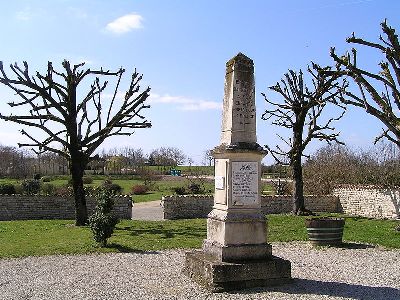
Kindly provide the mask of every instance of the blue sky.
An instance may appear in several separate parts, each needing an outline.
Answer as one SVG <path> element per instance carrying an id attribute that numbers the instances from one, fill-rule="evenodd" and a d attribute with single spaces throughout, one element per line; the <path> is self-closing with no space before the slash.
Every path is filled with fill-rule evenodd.
<path id="1" fill-rule="evenodd" d="M 332 63 L 329 54 L 330 47 L 335 46 L 339 54 L 351 48 L 344 40 L 353 32 L 366 39 L 377 41 L 380 33 L 380 22 L 387 18 L 390 25 L 400 29 L 400 0 L 364 0 L 252 1 L 222 0 L 186 1 L 148 0 L 144 1 L 44 0 L 38 1 L 16 0 L 2 2 L 0 12 L 2 23 L 0 27 L 0 59 L 7 65 L 14 62 L 28 61 L 32 70 L 44 70 L 48 61 L 52 61 L 54 66 L 60 66 L 64 58 L 74 63 L 85 61 L 90 68 L 103 67 L 107 69 L 116 69 L 123 66 L 130 74 L 135 68 L 144 75 L 142 86 L 151 86 L 151 108 L 144 113 L 154 126 L 150 129 L 139 129 L 132 137 L 112 138 L 104 143 L 105 148 L 128 146 L 142 148 L 147 152 L 162 146 L 171 146 L 180 148 L 196 162 L 200 163 L 204 151 L 219 145 L 225 62 L 240 51 L 253 59 L 255 64 L 258 142 L 273 145 L 280 142 L 274 134 L 280 130 L 261 120 L 261 116 L 267 105 L 259 93 L 266 92 L 272 97 L 278 96 L 267 91 L 267 87 L 276 83 L 288 69 L 305 69 L 311 60 L 323 65 Z M 359 109 L 351 109 L 336 127 L 341 131 L 341 139 L 352 147 L 369 147 L 383 126 Z M 4 145 L 14 145 L 22 139 L 15 124 L 0 121 L 0 143 Z M 374 53 L 359 51 L 359 61 L 372 70 L 376 69 Z M 0 109 L 3 114 L 10 110 L 6 103 L 13 97 L 4 87 L 0 85 Z M 315 151 L 321 144 L 313 143 L 307 152 Z"/>

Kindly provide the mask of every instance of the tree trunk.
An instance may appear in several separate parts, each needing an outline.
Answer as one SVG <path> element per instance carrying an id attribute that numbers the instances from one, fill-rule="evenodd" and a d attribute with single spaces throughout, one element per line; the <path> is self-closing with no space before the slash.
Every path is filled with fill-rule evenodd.
<path id="1" fill-rule="evenodd" d="M 293 185 L 293 214 L 298 215 L 302 215 L 306 211 L 304 203 L 303 184 L 303 178 L 301 160 L 301 154 L 296 154 L 294 159 L 293 160 L 292 165 L 293 175 L 292 173 Z"/>
<path id="2" fill-rule="evenodd" d="M 75 158 L 71 155 L 71 171 L 73 188 L 75 201 L 76 220 L 75 222 L 76 226 L 82 226 L 86 225 L 88 221 L 88 217 L 86 203 L 83 181 L 84 165 L 80 159 Z"/>

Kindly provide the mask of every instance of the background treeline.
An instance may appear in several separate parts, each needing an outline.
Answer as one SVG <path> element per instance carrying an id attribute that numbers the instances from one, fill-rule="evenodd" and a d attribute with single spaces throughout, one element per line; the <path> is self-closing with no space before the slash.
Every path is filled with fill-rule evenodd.
<path id="1" fill-rule="evenodd" d="M 321 148 L 313 155 L 304 162 L 304 172 L 305 194 L 323 195 L 331 193 L 334 187 L 341 184 L 368 185 L 372 185 L 384 187 L 389 187 L 400 186 L 400 151 L 394 144 L 384 143 L 383 142 L 368 150 L 353 150 L 345 146 L 331 145 Z"/>
<path id="2" fill-rule="evenodd" d="M 169 171 L 170 168 L 185 164 L 189 159 L 180 149 L 173 147 L 161 147 L 153 150 L 147 154 L 141 149 L 136 149 L 129 147 L 117 148 L 102 151 L 94 156 L 88 166 L 86 173 L 104 175 L 135 174 L 142 173 L 145 166 L 157 166 L 160 173 Z M 15 147 L 0 145 L 0 177 L 19 178 L 31 178 L 34 174 L 47 175 L 67 175 L 69 171 L 68 162 L 65 158 L 50 152 L 46 152 L 38 154 L 32 151 L 22 150 Z"/>

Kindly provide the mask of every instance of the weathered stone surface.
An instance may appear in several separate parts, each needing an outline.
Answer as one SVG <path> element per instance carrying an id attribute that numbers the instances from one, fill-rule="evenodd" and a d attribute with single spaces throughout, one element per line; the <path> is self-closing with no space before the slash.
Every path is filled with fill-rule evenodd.
<path id="1" fill-rule="evenodd" d="M 240 53 L 226 63 L 226 72 L 225 81 L 222 126 L 221 144 L 232 145 L 239 143 L 256 143 L 256 121 L 255 98 L 254 71 L 253 60 Z"/>
<path id="2" fill-rule="evenodd" d="M 272 256 L 266 259 L 256 261 L 222 262 L 213 256 L 203 251 L 194 251 L 186 253 L 185 263 L 183 273 L 199 284 L 214 292 L 221 292 L 256 287 L 265 287 L 283 284 L 291 282 L 291 265 L 289 261 L 276 257 Z"/>
<path id="3" fill-rule="evenodd" d="M 272 246 L 266 243 L 258 244 L 244 244 L 226 245 L 222 245 L 216 242 L 207 239 L 203 241 L 203 246 L 202 248 L 204 252 L 213 255 L 217 260 L 225 262 L 235 262 L 244 260 L 248 261 L 253 260 L 258 260 L 270 258 L 272 254 Z"/>
<path id="4" fill-rule="evenodd" d="M 223 108 L 221 143 L 214 149 L 213 154 L 215 161 L 215 192 L 213 209 L 208 216 L 207 225 L 207 239 L 204 241 L 202 251 L 186 255 L 185 273 L 196 281 L 214 291 L 237 289 L 283 283 L 290 279 L 290 263 L 277 258 L 272 258 L 271 246 L 267 244 L 266 220 L 261 211 L 261 161 L 266 153 L 257 143 L 255 102 L 254 69 L 252 60 L 240 53 L 226 64 L 225 89 Z"/>
<path id="5" fill-rule="evenodd" d="M 214 195 L 193 195 L 175 196 L 167 196 L 163 197 L 162 203 L 164 215 L 164 219 L 179 219 L 202 218 L 207 218 L 208 214 L 212 211 L 214 202 Z M 293 201 L 291 196 L 280 196 L 261 196 L 261 214 L 263 215 L 285 213 L 290 213 L 292 209 Z M 339 198 L 335 196 L 305 196 L 305 206 L 315 212 L 341 212 L 340 207 Z M 362 197 L 358 197 L 358 202 L 362 206 L 368 205 L 369 200 Z M 356 194 L 354 194 L 355 200 L 356 198 Z M 392 211 L 393 207 L 389 209 Z M 355 211 L 356 207 L 352 210 Z M 384 210 L 382 213 L 386 213 Z"/>
<path id="6" fill-rule="evenodd" d="M 240 210 L 234 210 L 232 209 L 228 211 L 213 209 L 208 216 L 207 223 L 207 240 L 217 243 L 224 246 L 233 245 L 258 244 L 262 244 L 266 243 L 266 221 L 264 216 L 258 210 L 250 209 L 246 211 Z"/>
<path id="7" fill-rule="evenodd" d="M 372 186 L 345 186 L 347 185 L 334 189 L 333 194 L 340 199 L 340 208 L 344 213 L 359 216 L 382 219 L 385 218 L 392 219 L 396 219 L 400 218 L 400 188 L 383 188 Z"/>
<path id="8" fill-rule="evenodd" d="M 47 196 L 36 196 L 14 195 L 0 195 L 0 221 L 13 220 L 24 220 L 47 219 L 75 219 L 75 210 L 74 199 L 71 197 Z M 132 215 L 132 202 L 130 201 L 130 197 L 122 197 L 115 197 L 114 202 L 113 213 L 121 219 L 131 219 Z M 87 197 L 86 199 L 89 216 L 93 212 L 96 205 L 96 200 L 92 197 Z"/>

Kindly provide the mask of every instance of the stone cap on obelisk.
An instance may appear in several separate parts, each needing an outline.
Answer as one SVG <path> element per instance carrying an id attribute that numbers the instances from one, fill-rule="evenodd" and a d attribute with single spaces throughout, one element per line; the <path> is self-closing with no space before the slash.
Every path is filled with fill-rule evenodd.
<path id="1" fill-rule="evenodd" d="M 254 66 L 253 61 L 240 52 L 226 63 L 226 69 L 223 106 L 221 146 L 228 148 L 246 148 L 256 150 L 259 148 L 256 135 L 256 120 L 255 97 Z"/>

